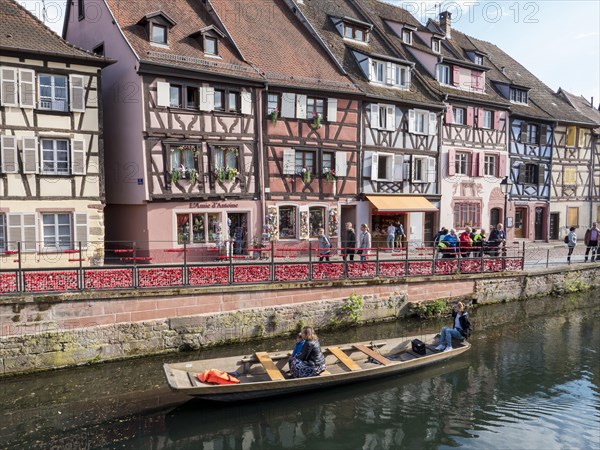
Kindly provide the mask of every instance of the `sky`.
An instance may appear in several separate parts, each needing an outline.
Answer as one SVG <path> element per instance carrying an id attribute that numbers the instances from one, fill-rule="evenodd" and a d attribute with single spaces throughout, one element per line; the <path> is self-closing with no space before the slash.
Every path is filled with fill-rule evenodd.
<path id="1" fill-rule="evenodd" d="M 446 1 L 441 3 L 433 1 L 419 1 L 385 0 L 412 12 L 415 17 L 424 23 L 430 18 L 436 18 L 439 7 L 452 13 L 453 27 L 476 38 L 493 43 L 510 55 L 555 91 L 560 87 L 575 95 L 582 95 L 589 100 L 593 97 L 595 107 L 600 103 L 600 0 L 577 0 L 567 1 L 549 0 L 527 1 Z M 66 0 L 45 0 L 47 17 L 46 25 L 61 34 Z M 40 18 L 43 9 L 41 0 L 17 0 Z M 256 2 L 262 0 L 243 0 Z"/>

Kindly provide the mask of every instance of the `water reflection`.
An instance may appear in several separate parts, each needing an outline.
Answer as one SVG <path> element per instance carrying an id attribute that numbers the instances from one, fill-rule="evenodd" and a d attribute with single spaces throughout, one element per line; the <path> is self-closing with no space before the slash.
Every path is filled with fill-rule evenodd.
<path id="1" fill-rule="evenodd" d="M 159 367 L 164 358 L 108 365 L 0 382 L 9 389 L 0 394 L 0 448 L 117 448 L 226 450 L 231 449 L 426 449 L 458 447 L 477 448 L 600 448 L 600 308 L 593 294 L 573 299 L 555 299 L 491 306 L 478 309 L 474 317 L 476 334 L 471 351 L 445 364 L 397 377 L 305 395 L 231 406 L 187 400 L 166 390 Z M 411 332 L 404 324 L 384 324 L 327 336 L 331 343 L 390 336 Z M 283 340 L 273 343 L 252 344 L 246 348 L 218 349 L 203 352 L 206 358 L 255 350 L 262 346 L 286 347 L 290 342 Z M 193 359 L 188 355 L 173 356 L 169 359 Z M 440 325 L 432 323 L 425 332 Z M 485 327 L 488 322 L 501 325 Z"/>

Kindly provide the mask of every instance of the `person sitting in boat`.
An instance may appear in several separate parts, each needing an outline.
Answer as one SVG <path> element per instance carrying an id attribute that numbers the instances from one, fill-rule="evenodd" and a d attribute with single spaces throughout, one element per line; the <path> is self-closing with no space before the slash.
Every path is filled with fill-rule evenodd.
<path id="1" fill-rule="evenodd" d="M 291 367 L 291 364 L 293 359 L 298 356 L 301 352 L 305 342 L 303 336 L 299 333 L 296 337 L 296 342 L 293 350 L 291 355 L 289 359 L 289 363 Z"/>
<path id="2" fill-rule="evenodd" d="M 454 327 L 443 327 L 440 334 L 440 340 L 439 344 L 435 349 L 438 351 L 443 351 L 445 352 L 453 350 L 452 341 L 453 338 L 461 341 L 468 337 L 472 328 L 468 316 L 464 303 L 459 302 L 453 306 L 452 316 L 454 323 Z"/>
<path id="3" fill-rule="evenodd" d="M 304 327 L 300 334 L 304 341 L 301 352 L 292 359 L 290 363 L 290 369 L 293 377 L 298 378 L 314 376 L 318 375 L 326 369 L 325 364 L 325 358 L 321 350 L 317 335 L 311 327 Z"/>

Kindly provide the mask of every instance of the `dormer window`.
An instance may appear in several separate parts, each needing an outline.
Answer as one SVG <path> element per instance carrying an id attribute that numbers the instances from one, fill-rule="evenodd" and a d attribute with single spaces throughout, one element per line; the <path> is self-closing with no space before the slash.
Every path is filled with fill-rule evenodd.
<path id="1" fill-rule="evenodd" d="M 510 88 L 510 100 L 513 102 L 523 104 L 527 104 L 528 102 L 528 94 L 526 90 L 522 89 L 514 88 Z"/>
<path id="2" fill-rule="evenodd" d="M 205 36 L 204 39 L 204 53 L 210 55 L 218 55 L 218 52 L 217 47 L 218 49 L 217 39 L 213 37 Z"/>
<path id="3" fill-rule="evenodd" d="M 412 43 L 412 31 L 407 29 L 403 29 L 402 32 L 402 41 L 406 44 L 411 45 Z"/>
<path id="4" fill-rule="evenodd" d="M 410 85 L 410 66 L 399 64 L 387 61 L 387 62 L 371 59 L 370 66 L 369 81 L 374 83 L 408 89 Z"/>
<path id="5" fill-rule="evenodd" d="M 367 30 L 363 27 L 358 26 L 353 24 L 345 23 L 343 24 L 344 30 L 344 38 L 350 39 L 362 42 L 367 42 Z"/>
<path id="6" fill-rule="evenodd" d="M 451 74 L 450 67 L 451 66 L 439 64 L 441 65 L 438 65 L 437 76 L 437 81 L 441 84 L 447 85 L 451 85 Z"/>
<path id="7" fill-rule="evenodd" d="M 433 38 L 432 41 L 432 51 L 436 53 L 440 53 L 441 51 L 441 43 L 440 39 Z"/>
<path id="8" fill-rule="evenodd" d="M 168 15 L 161 11 L 156 12 L 145 15 L 137 24 L 145 27 L 148 34 L 149 40 L 152 44 L 163 45 L 168 45 L 168 33 L 170 29 L 176 25 L 175 21 L 171 19 Z"/>
<path id="9" fill-rule="evenodd" d="M 483 65 L 484 61 L 484 60 L 483 56 L 479 55 L 476 54 L 474 57 L 474 63 L 478 65 Z"/>
<path id="10" fill-rule="evenodd" d="M 150 27 L 151 32 L 150 33 L 150 41 L 154 43 L 162 44 L 167 45 L 167 30 L 166 26 L 155 24 L 151 24 Z"/>
<path id="11" fill-rule="evenodd" d="M 225 34 L 221 30 L 212 25 L 209 26 L 204 28 L 191 34 L 189 37 L 197 39 L 201 46 L 203 51 L 206 56 L 219 56 L 219 40 L 224 38 Z"/>

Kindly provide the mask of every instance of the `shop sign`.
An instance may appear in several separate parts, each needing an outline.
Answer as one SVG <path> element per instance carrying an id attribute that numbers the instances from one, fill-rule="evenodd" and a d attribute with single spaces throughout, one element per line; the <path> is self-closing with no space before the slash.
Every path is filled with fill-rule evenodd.
<path id="1" fill-rule="evenodd" d="M 217 202 L 191 202 L 189 205 L 190 209 L 236 209 L 239 207 L 239 203 Z"/>

